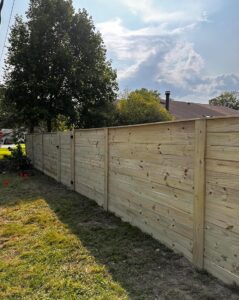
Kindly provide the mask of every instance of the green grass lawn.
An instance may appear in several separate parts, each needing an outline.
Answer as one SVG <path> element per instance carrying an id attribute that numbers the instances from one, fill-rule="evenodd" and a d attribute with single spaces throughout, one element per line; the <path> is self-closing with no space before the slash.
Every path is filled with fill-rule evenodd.
<path id="1" fill-rule="evenodd" d="M 236 292 L 226 287 L 210 276 L 195 271 L 187 260 L 174 253 L 153 239 L 127 224 L 111 214 L 105 212 L 93 202 L 73 192 L 69 191 L 49 178 L 37 173 L 29 178 L 21 178 L 16 175 L 0 175 L 0 299 L 137 299 L 238 299 Z"/>

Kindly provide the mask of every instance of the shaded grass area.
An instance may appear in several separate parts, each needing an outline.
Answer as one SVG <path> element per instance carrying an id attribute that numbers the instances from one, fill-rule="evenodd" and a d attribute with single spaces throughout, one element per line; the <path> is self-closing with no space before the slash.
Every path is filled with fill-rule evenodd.
<path id="1" fill-rule="evenodd" d="M 238 291 L 229 289 L 207 274 L 196 272 L 187 260 L 162 245 L 158 242 L 111 214 L 105 212 L 93 202 L 82 196 L 68 190 L 47 177 L 36 173 L 36 175 L 25 179 L 12 175 L 0 175 L 0 278 L 0 299 L 7 299 L 171 299 L 239 299 Z M 4 187 L 1 182 L 9 179 L 9 185 Z"/>

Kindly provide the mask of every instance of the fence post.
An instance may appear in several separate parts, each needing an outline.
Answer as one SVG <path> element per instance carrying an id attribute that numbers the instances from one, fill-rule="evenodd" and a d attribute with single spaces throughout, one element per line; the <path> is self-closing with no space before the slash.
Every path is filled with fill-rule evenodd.
<path id="1" fill-rule="evenodd" d="M 109 168 L 108 164 L 109 160 L 109 143 L 108 138 L 109 134 L 109 130 L 110 129 L 106 128 L 104 130 L 104 154 L 105 152 L 104 161 L 104 204 L 103 206 L 106 211 L 108 211 L 108 184 Z"/>
<path id="2" fill-rule="evenodd" d="M 60 182 L 61 182 L 61 135 L 59 131 L 57 134 L 57 181 Z"/>
<path id="3" fill-rule="evenodd" d="M 32 165 L 34 168 L 34 135 L 32 132 L 31 137 L 32 151 Z"/>
<path id="4" fill-rule="evenodd" d="M 72 190 L 75 190 L 75 129 L 73 128 L 72 132 L 70 138 L 71 136 L 71 183 L 70 181 Z"/>
<path id="5" fill-rule="evenodd" d="M 205 178 L 205 166 L 206 144 L 206 139 L 207 133 L 206 124 L 206 119 L 195 120 L 195 147 L 194 170 L 194 192 L 193 215 L 193 264 L 199 269 L 203 269 L 204 263 L 204 235 L 205 201 L 205 187 L 206 183 Z"/>
<path id="6" fill-rule="evenodd" d="M 44 135 L 42 132 L 42 173 L 44 173 Z"/>

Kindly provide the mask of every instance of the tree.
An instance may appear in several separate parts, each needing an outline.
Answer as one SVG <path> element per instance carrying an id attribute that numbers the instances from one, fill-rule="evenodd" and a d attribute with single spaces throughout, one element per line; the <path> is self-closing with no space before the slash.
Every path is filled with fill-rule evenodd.
<path id="1" fill-rule="evenodd" d="M 145 123 L 155 122 L 166 121 L 172 120 L 172 116 L 170 114 L 160 103 L 160 94 L 156 91 L 149 90 L 142 88 L 144 89 L 136 90 L 130 93 L 124 98 L 118 101 L 116 105 L 116 121 L 117 125 L 125 125 Z"/>
<path id="2" fill-rule="evenodd" d="M 96 116 L 98 111 L 102 113 L 107 106 L 115 100 L 116 100 L 118 87 L 116 80 L 116 72 L 112 70 L 110 61 L 106 61 L 106 52 L 101 35 L 97 32 L 95 30 L 92 19 L 88 16 L 87 11 L 84 9 L 74 16 L 73 23 L 74 25 L 71 31 L 71 35 L 73 58 L 73 63 L 74 67 L 71 74 L 70 85 L 73 97 L 76 101 L 77 105 L 77 111 L 79 116 L 77 125 L 80 127 L 97 127 L 104 126 L 104 120 L 102 120 Z"/>
<path id="3" fill-rule="evenodd" d="M 231 108 L 237 110 L 239 110 L 239 93 L 237 92 L 225 92 L 223 93 L 217 97 L 210 100 L 209 99 L 209 104 L 217 106 L 223 106 Z"/>
<path id="4" fill-rule="evenodd" d="M 32 132 L 35 125 L 37 125 L 42 115 L 38 104 L 38 100 L 34 92 L 34 77 L 32 73 L 31 57 L 29 51 L 29 31 L 26 25 L 20 17 L 17 17 L 14 25 L 11 31 L 10 40 L 10 47 L 8 48 L 7 67 L 5 77 L 6 83 L 6 91 L 4 100 L 2 103 L 2 109 L 8 117 L 10 123 L 13 122 L 15 126 L 19 126 L 23 125 L 29 128 L 30 132 Z"/>
<path id="5" fill-rule="evenodd" d="M 4 107 L 5 98 L 6 88 L 4 85 L 0 84 L 0 128 L 7 127 L 8 127 L 10 119 L 8 114 L 7 109 L 8 108 Z"/>
<path id="6" fill-rule="evenodd" d="M 91 110 L 113 100 L 117 92 L 116 73 L 112 69 L 110 63 L 106 59 L 106 51 L 100 34 L 96 32 L 92 20 L 85 10 L 75 13 L 71 0 L 31 0 L 25 23 L 18 16 L 11 32 L 10 43 L 7 60 L 6 83 L 7 89 L 6 100 L 19 123 L 27 125 L 31 130 L 42 121 L 46 122 L 48 131 L 51 131 L 52 125 L 59 115 L 64 116 L 71 122 L 81 127 L 88 127 L 94 123 L 90 120 Z"/>

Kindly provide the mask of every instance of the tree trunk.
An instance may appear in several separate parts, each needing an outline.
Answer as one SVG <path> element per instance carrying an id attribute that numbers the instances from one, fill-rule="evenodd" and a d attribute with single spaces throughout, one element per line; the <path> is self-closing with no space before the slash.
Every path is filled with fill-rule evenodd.
<path id="1" fill-rule="evenodd" d="M 50 132 L 52 131 L 52 124 L 51 120 L 47 120 L 47 131 Z"/>
<path id="2" fill-rule="evenodd" d="M 29 130 L 31 134 L 34 133 L 34 125 L 32 123 L 29 128 Z"/>

